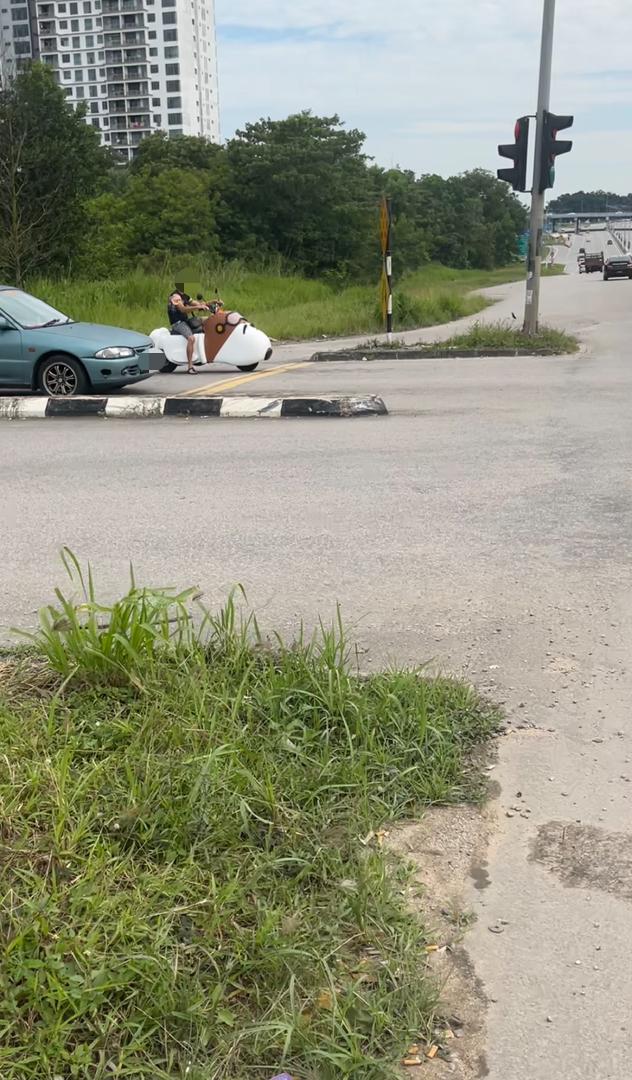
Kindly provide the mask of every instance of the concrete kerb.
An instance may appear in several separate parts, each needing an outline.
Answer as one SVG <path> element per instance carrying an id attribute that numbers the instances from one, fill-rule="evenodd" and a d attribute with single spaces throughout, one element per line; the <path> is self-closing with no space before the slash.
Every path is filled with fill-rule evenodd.
<path id="1" fill-rule="evenodd" d="M 48 398 L 40 397 L 0 398 L 0 419 L 14 420 L 85 417 L 139 419 L 166 417 L 245 418 L 291 418 L 324 417 L 345 418 L 388 415 L 388 411 L 384 401 L 375 394 L 361 397 L 290 397 L 276 398 L 254 397 L 170 397 L 142 396 Z"/>
<path id="2" fill-rule="evenodd" d="M 314 353 L 310 358 L 310 362 L 338 362 L 353 361 L 368 362 L 376 360 L 407 359 L 442 359 L 449 358 L 456 359 L 508 357 L 553 356 L 563 355 L 552 350 L 539 348 L 495 348 L 421 347 L 417 348 L 413 347 L 397 349 L 355 349 Z"/>

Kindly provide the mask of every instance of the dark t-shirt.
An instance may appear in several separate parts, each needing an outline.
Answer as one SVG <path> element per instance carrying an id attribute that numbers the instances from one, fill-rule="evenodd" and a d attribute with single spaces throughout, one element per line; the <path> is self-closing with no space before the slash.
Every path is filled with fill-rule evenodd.
<path id="1" fill-rule="evenodd" d="M 173 293 L 169 296 L 167 308 L 169 322 L 172 326 L 179 322 L 189 322 L 189 316 L 181 311 L 172 301 L 172 297 L 177 293 Z M 191 297 L 187 294 L 183 292 L 178 293 L 184 304 L 187 305 L 191 303 Z"/>

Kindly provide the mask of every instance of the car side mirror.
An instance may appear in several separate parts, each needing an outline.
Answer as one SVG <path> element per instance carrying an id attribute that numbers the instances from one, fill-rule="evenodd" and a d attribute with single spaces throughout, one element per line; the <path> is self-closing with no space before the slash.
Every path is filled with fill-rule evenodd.
<path id="1" fill-rule="evenodd" d="M 4 316 L 0 315 L 0 331 L 9 330 L 13 329 L 12 325 L 8 321 Z"/>

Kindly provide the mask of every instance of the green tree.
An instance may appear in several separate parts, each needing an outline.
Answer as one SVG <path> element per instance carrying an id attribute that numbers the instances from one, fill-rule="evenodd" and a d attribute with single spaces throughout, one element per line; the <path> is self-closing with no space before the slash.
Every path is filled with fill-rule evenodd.
<path id="1" fill-rule="evenodd" d="M 173 255 L 218 255 L 218 239 L 209 190 L 209 175 L 201 170 L 168 167 L 161 170 L 129 170 L 123 184 L 117 179 L 118 191 L 101 194 L 89 202 L 86 208 L 86 230 L 78 263 L 78 271 L 104 278 L 140 258 L 151 256 L 163 259 Z"/>
<path id="2" fill-rule="evenodd" d="M 45 65 L 35 64 L 0 93 L 0 271 L 5 279 L 21 284 L 33 272 L 61 272 L 71 265 L 83 228 L 83 207 L 86 199 L 96 191 L 109 165 L 109 155 L 100 146 L 98 133 L 85 123 L 82 112 L 73 110 L 50 70 Z"/>
<path id="3" fill-rule="evenodd" d="M 363 147 L 365 137 L 361 131 L 344 129 L 338 116 L 319 117 L 305 111 L 280 121 L 264 120 L 248 125 L 226 144 L 230 172 L 225 198 L 231 214 L 221 230 L 225 248 L 230 254 L 258 256 L 276 252 L 300 271 L 311 276 L 333 273 L 352 276 L 365 272 L 372 258 L 374 243 L 375 197 Z"/>

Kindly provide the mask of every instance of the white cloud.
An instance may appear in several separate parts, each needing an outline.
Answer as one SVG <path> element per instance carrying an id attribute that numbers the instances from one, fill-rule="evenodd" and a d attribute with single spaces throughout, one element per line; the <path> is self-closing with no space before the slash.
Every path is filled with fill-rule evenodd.
<path id="1" fill-rule="evenodd" d="M 277 118 L 306 107 L 320 113 L 339 113 L 349 126 L 359 127 L 367 133 L 367 150 L 381 163 L 446 174 L 478 165 L 497 168 L 496 143 L 510 140 L 515 116 L 535 110 L 541 14 L 540 0 L 442 0 L 330 0 L 215 0 L 220 35 L 221 98 L 224 133 L 228 137 L 237 126 L 266 114 Z M 616 131 L 625 130 L 632 118 L 632 2 L 625 0 L 558 0 L 552 102 L 555 112 L 575 112 L 574 150 L 558 167 L 558 189 L 603 186 L 626 191 L 632 187 L 632 146 L 618 144 Z M 611 133 L 608 142 L 613 157 L 604 157 L 599 130 Z M 227 40 L 221 41 L 222 26 L 232 28 Z"/>

